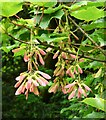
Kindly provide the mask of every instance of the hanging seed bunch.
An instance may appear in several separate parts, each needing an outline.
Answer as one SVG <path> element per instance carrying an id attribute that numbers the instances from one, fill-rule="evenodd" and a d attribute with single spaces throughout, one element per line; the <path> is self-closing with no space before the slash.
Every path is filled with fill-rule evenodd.
<path id="1" fill-rule="evenodd" d="M 27 49 L 24 54 L 24 61 L 28 63 L 28 68 L 27 72 L 20 73 L 20 76 L 16 77 L 16 80 L 17 82 L 14 87 L 18 89 L 17 90 L 15 94 L 16 95 L 22 94 L 22 93 L 26 95 L 26 99 L 28 98 L 28 94 L 29 92 L 33 92 L 35 95 L 39 95 L 38 85 L 39 86 L 44 86 L 48 85 L 49 81 L 48 83 L 49 78 L 50 80 L 51 78 L 48 74 L 38 70 L 38 68 L 39 64 L 40 64 L 44 65 L 44 61 L 42 56 L 46 55 L 46 52 L 40 48 L 38 47 L 33 46 L 32 50 Z M 23 49 L 25 48 L 18 48 L 11 51 L 14 52 L 19 52 Z"/>

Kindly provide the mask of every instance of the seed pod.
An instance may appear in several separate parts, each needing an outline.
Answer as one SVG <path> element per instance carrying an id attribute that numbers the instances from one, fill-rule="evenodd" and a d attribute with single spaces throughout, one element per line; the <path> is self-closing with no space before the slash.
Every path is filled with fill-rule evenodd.
<path id="1" fill-rule="evenodd" d="M 77 73 L 76 68 L 74 68 L 74 73 L 77 74 L 78 74 L 78 71 Z"/>
<path id="2" fill-rule="evenodd" d="M 34 91 L 32 92 L 36 95 L 39 95 L 39 92 L 37 87 L 34 87 Z"/>
<path id="3" fill-rule="evenodd" d="M 59 52 L 59 50 L 54 54 L 53 59 L 54 59 L 58 56 Z"/>
<path id="4" fill-rule="evenodd" d="M 56 93 L 57 89 L 58 89 L 59 83 L 58 82 L 56 83 L 52 83 L 54 84 L 50 87 L 48 91 L 50 92 L 48 93 L 54 92 L 52 93 Z"/>
<path id="5" fill-rule="evenodd" d="M 22 89 L 21 93 L 24 93 L 25 89 L 25 87 L 24 83 Z"/>
<path id="6" fill-rule="evenodd" d="M 43 82 L 40 78 L 36 76 L 35 78 L 41 86 L 46 86 L 45 82 Z"/>
<path id="7" fill-rule="evenodd" d="M 28 56 L 27 56 L 25 52 L 24 57 L 24 61 L 27 62 L 30 60 Z"/>
<path id="8" fill-rule="evenodd" d="M 61 68 L 56 74 L 55 76 L 57 76 L 61 75 L 63 70 L 65 69 L 63 68 Z"/>
<path id="9" fill-rule="evenodd" d="M 36 70 L 38 70 L 38 68 L 34 61 L 33 62 L 34 67 L 35 65 Z"/>
<path id="10" fill-rule="evenodd" d="M 32 81 L 31 77 L 30 80 L 29 78 L 26 84 L 26 89 L 30 89 Z"/>
<path id="11" fill-rule="evenodd" d="M 69 96 L 68 99 L 70 99 L 74 97 L 76 92 L 76 89 L 73 91 L 72 92 Z"/>
<path id="12" fill-rule="evenodd" d="M 23 84 L 21 84 L 21 85 L 17 90 L 15 93 L 15 95 L 17 95 L 21 94 L 23 86 Z"/>
<path id="13" fill-rule="evenodd" d="M 91 90 L 88 86 L 83 83 L 83 85 L 87 91 L 91 91 Z"/>
<path id="14" fill-rule="evenodd" d="M 79 62 L 84 62 L 84 58 L 80 58 L 82 59 L 79 59 Z"/>
<path id="15" fill-rule="evenodd" d="M 26 101 L 28 98 L 28 88 L 25 93 L 26 97 Z"/>
<path id="16" fill-rule="evenodd" d="M 43 59 L 41 55 L 38 53 L 39 57 L 39 60 L 42 65 L 44 65 L 45 64 Z"/>
<path id="17" fill-rule="evenodd" d="M 20 86 L 21 83 L 18 81 L 15 85 L 14 87 L 16 88 Z"/>
<path id="18" fill-rule="evenodd" d="M 52 79 L 50 78 L 52 77 L 47 74 L 43 72 L 39 71 L 36 71 L 43 76 L 43 77 L 47 79 Z"/>
<path id="19" fill-rule="evenodd" d="M 45 79 L 43 77 L 39 76 L 39 77 L 46 85 L 50 83 Z"/>
<path id="20" fill-rule="evenodd" d="M 32 69 L 32 64 L 30 60 L 28 63 L 28 70 L 31 71 Z"/>
<path id="21" fill-rule="evenodd" d="M 35 86 L 39 86 L 38 82 L 36 80 L 32 80 L 32 81 L 34 85 Z"/>
<path id="22" fill-rule="evenodd" d="M 73 58 L 76 59 L 76 56 L 72 54 L 69 55 Z"/>
<path id="23" fill-rule="evenodd" d="M 69 88 L 73 87 L 76 83 L 77 82 L 73 82 L 73 83 L 66 85 L 65 88 Z"/>
<path id="24" fill-rule="evenodd" d="M 15 53 L 21 51 L 23 48 L 24 50 L 24 47 L 20 47 L 20 48 L 13 49 L 12 52 Z"/>
<path id="25" fill-rule="evenodd" d="M 54 76 L 56 76 L 56 73 L 60 70 L 60 66 L 58 66 L 54 71 Z"/>
<path id="26" fill-rule="evenodd" d="M 70 70 L 69 75 L 70 76 L 73 78 L 75 78 L 74 73 L 73 74 L 72 70 Z"/>
<path id="27" fill-rule="evenodd" d="M 62 52 L 62 58 L 67 59 L 67 56 L 65 52 Z"/>
<path id="28" fill-rule="evenodd" d="M 79 73 L 81 73 L 82 75 L 83 72 L 80 66 L 78 65 L 77 65 Z"/>
<path id="29" fill-rule="evenodd" d="M 49 48 L 46 49 L 46 52 L 49 52 L 53 49 L 49 47 Z"/>
<path id="30" fill-rule="evenodd" d="M 67 93 L 66 89 L 63 87 L 62 86 L 62 91 L 65 95 Z"/>
<path id="31" fill-rule="evenodd" d="M 41 48 L 38 48 L 39 52 L 43 55 L 46 55 L 46 51 L 45 53 Z"/>

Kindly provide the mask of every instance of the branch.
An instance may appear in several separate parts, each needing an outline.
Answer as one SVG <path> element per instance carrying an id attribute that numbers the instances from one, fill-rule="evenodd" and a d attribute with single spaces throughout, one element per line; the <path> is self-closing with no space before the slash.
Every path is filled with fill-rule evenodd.
<path id="1" fill-rule="evenodd" d="M 29 44 L 29 43 L 22 40 L 18 39 L 14 37 L 3 28 L 2 29 L 4 30 L 5 34 L 6 34 L 15 40 L 22 43 Z"/>
<path id="2" fill-rule="evenodd" d="M 65 50 L 64 50 L 59 47 L 54 46 L 46 43 L 41 42 L 38 38 L 37 40 L 41 45 L 46 46 L 52 48 L 56 50 L 61 50 L 59 51 L 65 52 L 71 54 L 77 55 L 76 53 Z M 96 61 L 102 62 L 106 62 L 106 60 L 102 60 L 90 57 L 91 56 L 87 56 L 83 54 L 77 54 L 79 55 L 78 56 L 89 59 Z"/>
<path id="3" fill-rule="evenodd" d="M 65 50 L 64 50 L 59 47 L 54 46 L 44 42 L 41 42 L 38 38 L 37 40 L 41 45 L 46 46 L 52 48 L 56 50 L 61 50 L 59 51 L 66 52 L 67 53 L 76 55 L 76 53 Z M 106 62 L 105 60 L 102 60 L 90 57 L 91 56 L 87 56 L 83 54 L 78 54 L 79 57 L 81 57 L 89 59 L 96 61 L 102 62 Z M 7 35 L 14 39 L 15 40 L 20 42 L 23 43 L 30 45 L 31 45 L 31 43 L 23 41 L 14 37 L 9 33 L 8 33 L 3 29 Z M 35 45 L 35 44 L 36 43 L 32 44 Z M 37 43 L 36 45 L 38 45 Z"/>
<path id="4" fill-rule="evenodd" d="M 100 46 L 87 34 L 75 21 L 69 16 L 68 17 L 77 28 L 90 40 L 101 52 L 105 55 L 106 55 L 106 54 Z"/>
<path id="5" fill-rule="evenodd" d="M 38 26 L 39 25 L 40 25 L 42 19 L 44 14 L 44 6 L 43 6 L 42 10 L 43 8 L 42 13 L 42 14 L 40 18 Z"/>

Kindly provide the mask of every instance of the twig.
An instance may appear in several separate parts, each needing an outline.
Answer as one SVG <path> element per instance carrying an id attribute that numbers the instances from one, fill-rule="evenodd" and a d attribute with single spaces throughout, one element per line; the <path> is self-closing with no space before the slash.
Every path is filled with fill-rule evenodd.
<path id="1" fill-rule="evenodd" d="M 45 42 L 41 42 L 38 38 L 37 40 L 41 45 L 46 46 L 52 48 L 56 50 L 61 50 L 59 51 L 66 52 L 67 53 L 76 55 L 76 53 L 65 50 L 64 50 L 59 47 L 54 46 L 46 43 Z M 90 57 L 91 56 L 87 56 L 83 54 L 80 54 L 77 56 L 89 59 L 96 61 L 102 62 L 106 62 L 105 60 L 102 60 Z M 30 46 L 31 43 L 23 41 L 14 37 L 9 33 L 8 33 L 3 29 L 7 35 L 14 39 L 14 40 L 18 41 L 22 43 L 29 44 Z M 35 45 L 34 43 L 33 45 Z M 37 44 L 36 43 L 36 45 L 37 45 Z"/>
<path id="2" fill-rule="evenodd" d="M 54 46 L 46 43 L 41 42 L 38 38 L 37 40 L 41 45 L 46 46 L 52 48 L 56 50 L 61 50 L 59 51 L 66 52 L 67 53 L 76 55 L 76 53 L 65 50 L 64 50 L 59 47 Z M 78 54 L 78 56 L 85 58 L 86 58 L 96 61 L 102 62 L 106 62 L 106 60 L 102 60 L 90 57 L 91 56 L 87 56 L 83 54 Z"/>
<path id="3" fill-rule="evenodd" d="M 105 55 L 106 55 L 106 53 L 102 50 L 104 49 L 100 48 L 98 44 L 85 32 L 73 19 L 69 16 L 68 17 L 77 28 L 90 40 L 101 52 Z"/>
<path id="4" fill-rule="evenodd" d="M 29 43 L 22 40 L 16 38 L 12 36 L 12 35 L 2 28 L 4 30 L 5 34 L 6 34 L 15 40 L 22 43 L 29 44 Z"/>
<path id="5" fill-rule="evenodd" d="M 42 14 L 40 18 L 38 26 L 39 25 L 40 25 L 42 19 L 44 14 L 44 6 L 43 6 L 42 10 L 43 8 L 42 13 Z"/>

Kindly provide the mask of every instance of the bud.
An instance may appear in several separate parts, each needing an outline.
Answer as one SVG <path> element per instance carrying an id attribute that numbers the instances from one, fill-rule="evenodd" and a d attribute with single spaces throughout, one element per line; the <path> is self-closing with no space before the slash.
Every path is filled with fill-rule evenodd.
<path id="1" fill-rule="evenodd" d="M 73 74 L 72 69 L 69 73 L 69 75 L 73 78 L 75 78 L 74 73 Z"/>
<path id="2" fill-rule="evenodd" d="M 78 91 L 86 97 L 87 96 L 85 92 L 82 88 L 82 87 L 79 86 Z"/>

